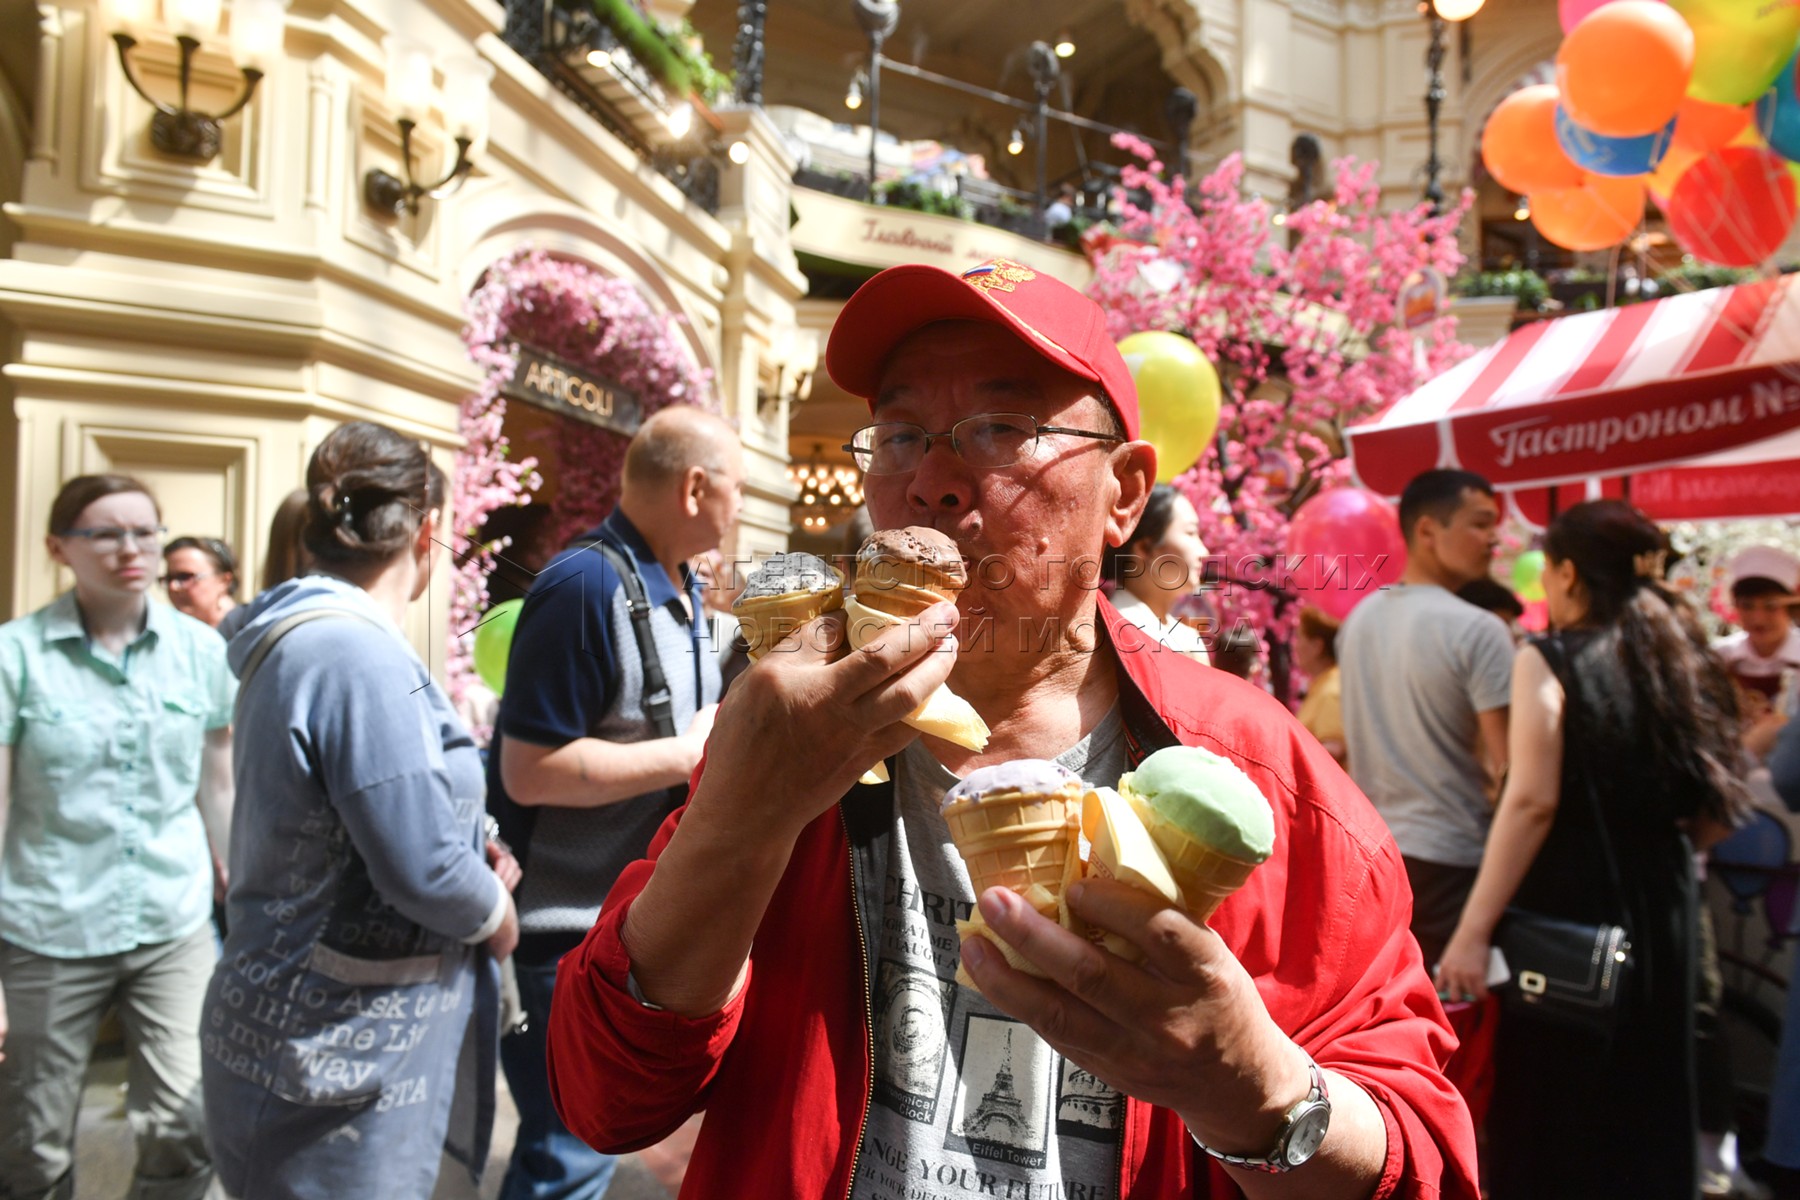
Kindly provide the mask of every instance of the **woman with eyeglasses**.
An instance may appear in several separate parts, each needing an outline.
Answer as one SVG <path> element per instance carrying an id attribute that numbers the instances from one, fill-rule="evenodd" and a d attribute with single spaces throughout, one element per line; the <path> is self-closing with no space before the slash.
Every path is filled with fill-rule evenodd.
<path id="1" fill-rule="evenodd" d="M 475 743 L 402 631 L 410 605 L 425 593 L 445 530 L 446 479 L 419 444 L 381 425 L 357 421 L 337 428 L 315 450 L 307 471 L 308 504 L 303 534 L 312 573 L 280 584 L 252 600 L 227 652 L 239 679 L 237 779 L 244 809 L 230 855 L 229 932 L 204 1005 L 203 1041 L 208 1133 L 223 1193 L 241 1200 L 334 1200 L 338 1197 L 423 1200 L 433 1192 L 443 1148 L 477 1173 L 486 1157 L 498 1050 L 498 959 L 511 953 L 520 932 L 510 893 L 518 864 L 484 842 L 484 771 Z"/>
<path id="2" fill-rule="evenodd" d="M 138 1142 L 133 1194 L 199 1200 L 212 1179 L 200 1110 L 200 1007 L 216 955 L 209 919 L 213 886 L 209 838 L 222 854 L 227 843 L 232 796 L 229 726 L 235 687 L 225 661 L 225 643 L 203 624 L 149 600 L 164 532 L 157 504 L 144 484 L 123 475 L 91 475 L 65 483 L 51 506 L 47 543 L 50 556 L 73 575 L 74 586 L 34 613 L 0 626 L 0 1123 L 0 1192 L 18 1196 L 73 1195 L 72 1141 L 85 1072 L 106 1007 L 117 1003 L 130 1059 L 127 1111 Z"/>
<path id="3" fill-rule="evenodd" d="M 184 536 L 171 541 L 163 550 L 165 572 L 162 579 L 173 607 L 217 630 L 227 613 L 237 606 L 237 562 L 229 545 L 220 539 Z"/>

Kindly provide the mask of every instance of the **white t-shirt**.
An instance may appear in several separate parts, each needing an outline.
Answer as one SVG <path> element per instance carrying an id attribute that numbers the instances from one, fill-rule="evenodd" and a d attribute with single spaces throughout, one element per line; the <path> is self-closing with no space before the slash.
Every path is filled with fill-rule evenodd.
<path id="1" fill-rule="evenodd" d="M 1514 646 L 1505 622 L 1436 585 L 1396 584 L 1366 597 L 1350 612 L 1336 639 L 1341 679 L 1342 716 L 1350 774 L 1387 823 L 1403 855 L 1436 864 L 1471 868 L 1480 864 L 1490 819 L 1487 774 L 1478 751 L 1479 713 L 1509 705 Z"/>
<path id="2" fill-rule="evenodd" d="M 1204 639 L 1197 630 L 1172 616 L 1165 622 L 1160 622 L 1147 603 L 1122 586 L 1113 593 L 1112 601 L 1122 617 L 1145 632 L 1162 646 L 1188 655 L 1203 663 L 1210 664 L 1209 652 Z"/>
<path id="3" fill-rule="evenodd" d="M 1758 654 L 1752 646 L 1747 632 L 1740 631 L 1714 642 L 1713 648 L 1740 685 L 1763 692 L 1773 701 L 1778 693 L 1783 674 L 1790 670 L 1800 670 L 1800 627 L 1791 627 L 1785 640 L 1771 657 Z"/>
<path id="4" fill-rule="evenodd" d="M 872 931 L 871 968 L 875 972 L 873 1087 L 851 1200 L 976 1200 L 981 1197 L 1116 1198 L 1124 1102 L 1122 1095 L 1053 1051 L 1031 1028 L 993 1007 L 977 992 L 954 982 L 960 946 L 953 920 L 969 916 L 976 896 L 939 808 L 943 795 L 958 780 L 916 740 L 897 760 L 894 840 L 878 931 Z M 1089 782 L 1114 785 L 1128 765 L 1123 723 L 1115 709 L 1090 735 L 1056 760 Z"/>

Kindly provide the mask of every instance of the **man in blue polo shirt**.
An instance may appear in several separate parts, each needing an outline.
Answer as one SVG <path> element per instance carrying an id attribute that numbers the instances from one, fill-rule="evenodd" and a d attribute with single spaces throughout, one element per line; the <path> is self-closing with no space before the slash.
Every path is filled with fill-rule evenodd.
<path id="1" fill-rule="evenodd" d="M 722 419 L 690 406 L 662 410 L 644 423 L 627 450 L 619 506 L 602 524 L 556 558 L 534 582 L 518 619 L 489 764 L 489 804 L 524 871 L 515 896 L 523 935 L 515 957 L 528 1028 L 502 1040 L 502 1064 L 520 1116 L 519 1136 L 501 1192 L 502 1200 L 595 1200 L 606 1191 L 614 1163 L 570 1134 L 554 1112 L 545 1068 L 545 1041 L 557 959 L 583 939 L 621 868 L 642 856 L 661 821 L 682 802 L 716 709 L 721 679 L 697 580 L 685 562 L 719 545 L 741 507 L 744 468 L 736 434 Z M 650 612 L 647 625 L 634 624 L 630 596 L 639 588 Z M 666 682 L 666 710 L 646 682 L 658 669 Z M 654 666 L 647 672 L 642 638 L 654 643 Z"/>

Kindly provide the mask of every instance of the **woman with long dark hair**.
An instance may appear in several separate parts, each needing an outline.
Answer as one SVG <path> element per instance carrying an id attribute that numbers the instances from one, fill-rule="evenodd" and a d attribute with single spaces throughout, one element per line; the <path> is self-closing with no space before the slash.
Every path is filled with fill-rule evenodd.
<path id="1" fill-rule="evenodd" d="M 1137 526 L 1123 546 L 1107 548 L 1101 563 L 1102 577 L 1116 585 L 1111 598 L 1119 613 L 1161 645 L 1206 662 L 1209 654 L 1204 640 L 1197 631 L 1173 616 L 1177 602 L 1199 591 L 1207 551 L 1199 533 L 1199 516 L 1191 501 L 1172 484 L 1155 484 Z"/>
<path id="2" fill-rule="evenodd" d="M 1554 520 L 1546 533 L 1544 585 L 1553 632 L 1520 648 L 1513 673 L 1510 769 L 1476 882 L 1437 971 L 1440 992 L 1456 998 L 1485 996 L 1490 944 L 1507 906 L 1584 923 L 1618 923 L 1629 933 L 1634 963 L 1616 1028 L 1610 1038 L 1509 1011 L 1501 1023 L 1495 1050 L 1495 1090 L 1489 1114 L 1488 1178 L 1493 1199 L 1621 1196 L 1690 1200 L 1698 1193 L 1696 1091 L 1693 1025 L 1697 947 L 1692 841 L 1733 823 L 1749 801 L 1735 773 L 1737 718 L 1732 686 L 1689 609 L 1659 582 L 1665 537 L 1646 517 L 1625 503 L 1606 500 L 1579 504 Z"/>
<path id="3" fill-rule="evenodd" d="M 510 953 L 519 935 L 510 892 L 517 865 L 484 847 L 484 776 L 476 746 L 401 630 L 409 605 L 425 593 L 444 523 L 447 481 L 418 443 L 380 425 L 357 421 L 332 431 L 311 456 L 304 540 L 314 571 L 258 595 L 227 651 L 240 680 L 235 770 L 245 809 L 231 846 L 228 935 L 209 989 L 202 1029 L 208 1137 L 225 1194 L 245 1200 L 319 1200 L 347 1195 L 423 1200 L 434 1190 L 442 1148 L 479 1173 L 491 1124 L 497 1051 L 497 958 Z"/>

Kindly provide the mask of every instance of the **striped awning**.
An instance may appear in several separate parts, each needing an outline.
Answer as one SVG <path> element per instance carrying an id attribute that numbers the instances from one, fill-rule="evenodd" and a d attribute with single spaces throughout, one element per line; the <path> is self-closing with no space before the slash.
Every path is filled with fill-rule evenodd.
<path id="1" fill-rule="evenodd" d="M 1625 495 L 1659 520 L 1800 514 L 1800 276 L 1790 276 L 1528 324 L 1405 397 L 1373 421 L 1348 431 L 1351 460 L 1362 485 L 1387 496 L 1397 495 L 1416 474 L 1434 467 L 1459 467 L 1477 472 L 1514 497 L 1515 507 L 1530 520 L 1590 495 Z"/>

